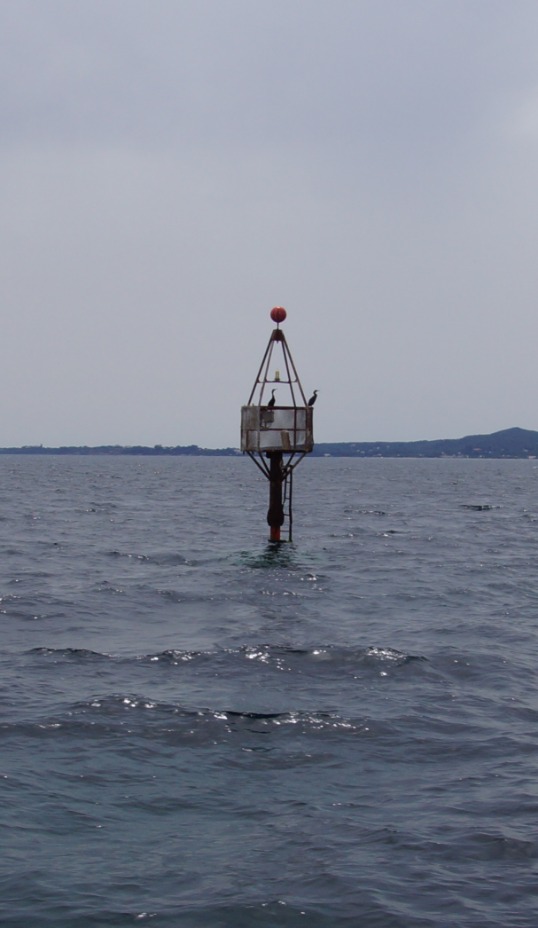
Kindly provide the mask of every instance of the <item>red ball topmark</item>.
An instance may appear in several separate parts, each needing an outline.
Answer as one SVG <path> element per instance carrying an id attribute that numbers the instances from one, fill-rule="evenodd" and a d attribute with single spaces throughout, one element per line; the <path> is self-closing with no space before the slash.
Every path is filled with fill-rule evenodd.
<path id="1" fill-rule="evenodd" d="M 287 317 L 287 313 L 284 307 L 275 307 L 270 311 L 270 316 L 273 321 L 278 324 L 282 323 Z"/>

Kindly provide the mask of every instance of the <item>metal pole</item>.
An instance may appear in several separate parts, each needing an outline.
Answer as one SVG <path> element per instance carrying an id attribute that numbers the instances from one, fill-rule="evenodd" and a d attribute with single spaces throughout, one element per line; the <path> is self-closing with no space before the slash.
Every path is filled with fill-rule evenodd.
<path id="1" fill-rule="evenodd" d="M 289 541 L 292 542 L 292 530 L 293 520 L 292 509 L 293 475 L 293 468 L 290 468 L 289 475 L 289 488 L 288 507 L 289 529 Z"/>
<path id="2" fill-rule="evenodd" d="M 284 513 L 282 501 L 282 488 L 284 476 L 282 452 L 268 452 L 268 456 L 270 461 L 269 476 L 270 490 L 269 503 L 269 507 L 267 515 L 267 521 L 270 528 L 270 540 L 280 542 L 280 531 L 284 521 Z"/>

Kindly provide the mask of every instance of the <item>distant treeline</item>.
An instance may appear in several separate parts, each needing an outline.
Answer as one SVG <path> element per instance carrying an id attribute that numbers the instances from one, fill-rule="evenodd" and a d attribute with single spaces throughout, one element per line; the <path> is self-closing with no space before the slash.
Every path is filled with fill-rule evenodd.
<path id="1" fill-rule="evenodd" d="M 485 435 L 473 435 L 458 439 L 447 439 L 407 442 L 359 442 L 317 443 L 312 454 L 318 457 L 358 457 L 362 458 L 383 457 L 431 458 L 448 457 L 483 458 L 529 458 L 538 457 L 538 432 L 519 428 L 512 428 Z M 240 456 L 241 452 L 236 448 L 207 449 L 194 445 L 183 446 L 143 445 L 127 446 L 117 445 L 48 447 L 39 445 L 22 447 L 0 448 L 0 454 L 41 455 L 135 455 L 158 456 L 162 455 L 183 456 Z"/>
<path id="2" fill-rule="evenodd" d="M 182 455 L 201 456 L 224 456 L 241 455 L 240 450 L 231 448 L 213 449 L 202 448 L 196 445 L 182 446 L 168 446 L 158 445 L 150 446 L 136 445 L 132 446 L 112 445 L 88 446 L 68 446 L 50 447 L 41 445 L 20 447 L 0 448 L 0 454 L 41 455 L 107 455 L 126 456 L 139 455 L 154 456 L 173 455 L 178 456 Z"/>

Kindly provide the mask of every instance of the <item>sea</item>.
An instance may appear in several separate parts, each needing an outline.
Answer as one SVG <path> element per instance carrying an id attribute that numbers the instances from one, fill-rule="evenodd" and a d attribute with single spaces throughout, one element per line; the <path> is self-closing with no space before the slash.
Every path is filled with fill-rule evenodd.
<path id="1" fill-rule="evenodd" d="M 12 928 L 340 928 L 536 928 L 538 916 L 538 460 L 305 458 L 294 472 L 294 542 L 278 545 L 267 542 L 268 482 L 247 457 L 151 457 L 0 455 L 0 785 L 1 791 L 0 926 Z"/>

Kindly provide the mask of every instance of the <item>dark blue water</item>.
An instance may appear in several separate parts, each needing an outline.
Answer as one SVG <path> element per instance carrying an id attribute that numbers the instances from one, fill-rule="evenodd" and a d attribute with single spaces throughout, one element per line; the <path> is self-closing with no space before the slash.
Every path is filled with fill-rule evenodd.
<path id="1" fill-rule="evenodd" d="M 0 923 L 4 928 L 80 928 L 150 924 L 155 928 L 359 927 L 364 928 L 535 928 L 538 909 L 538 461 L 305 460 L 298 469 L 294 486 L 295 544 L 272 548 L 266 544 L 267 485 L 248 459 L 4 457 L 0 457 L 1 788 Z"/>

